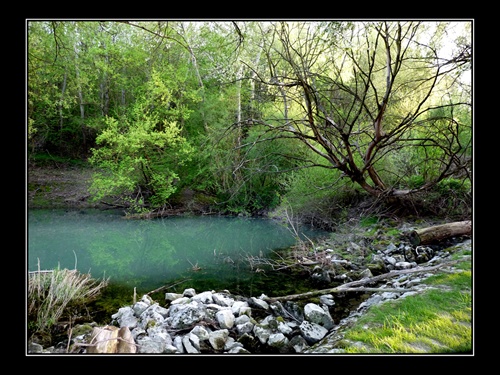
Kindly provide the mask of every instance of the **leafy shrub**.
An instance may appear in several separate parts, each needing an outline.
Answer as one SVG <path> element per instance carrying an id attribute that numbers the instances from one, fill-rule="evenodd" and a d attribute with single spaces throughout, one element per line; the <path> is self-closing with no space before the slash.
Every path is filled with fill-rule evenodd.
<path id="1" fill-rule="evenodd" d="M 424 177 L 421 175 L 412 175 L 407 178 L 406 182 L 409 189 L 415 189 L 419 188 L 424 185 L 425 181 Z"/>
<path id="2" fill-rule="evenodd" d="M 310 226 L 327 230 L 333 230 L 338 222 L 343 222 L 350 217 L 352 208 L 354 206 L 365 198 L 366 193 L 353 186 L 353 184 L 346 180 L 341 180 L 339 171 L 323 168 L 307 168 L 291 173 L 288 178 L 286 185 L 286 193 L 281 196 L 281 204 L 274 211 L 271 215 L 275 217 L 282 217 L 286 211 L 293 212 L 296 220 L 303 224 Z"/>
<path id="3" fill-rule="evenodd" d="M 452 178 L 444 179 L 437 184 L 436 189 L 437 192 L 444 196 L 456 196 L 463 195 L 467 194 L 470 190 L 470 182 L 467 180 L 463 180 Z"/>

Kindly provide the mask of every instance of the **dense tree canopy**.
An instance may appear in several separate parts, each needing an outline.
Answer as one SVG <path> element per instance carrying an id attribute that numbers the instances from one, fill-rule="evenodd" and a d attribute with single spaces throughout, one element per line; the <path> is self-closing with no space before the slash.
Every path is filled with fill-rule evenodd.
<path id="1" fill-rule="evenodd" d="M 471 20 L 446 21 L 405 20 L 377 21 L 96 21 L 27 20 L 27 141 L 29 158 L 40 153 L 87 160 L 97 169 L 91 191 L 96 199 L 111 200 L 137 210 L 154 210 L 165 206 L 182 190 L 188 188 L 214 197 L 213 202 L 229 210 L 254 212 L 275 207 L 300 184 L 308 184 L 310 190 L 337 190 L 348 181 L 351 186 L 377 198 L 393 199 L 436 188 L 445 181 L 471 182 L 472 131 L 471 50 L 473 25 Z"/>

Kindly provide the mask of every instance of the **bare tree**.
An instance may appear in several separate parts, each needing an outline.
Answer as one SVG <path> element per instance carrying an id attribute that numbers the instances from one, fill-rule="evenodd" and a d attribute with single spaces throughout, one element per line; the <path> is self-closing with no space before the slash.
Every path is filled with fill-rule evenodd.
<path id="1" fill-rule="evenodd" d="M 446 35 L 450 25 L 433 22 L 391 22 L 350 23 L 284 22 L 273 23 L 271 32 L 266 32 L 267 43 L 261 43 L 267 63 L 266 71 L 254 66 L 253 78 L 270 91 L 274 90 L 276 107 L 281 109 L 282 117 L 273 119 L 251 118 L 244 121 L 266 129 L 259 141 L 281 138 L 291 138 L 301 141 L 316 157 L 309 160 L 309 166 L 318 166 L 340 171 L 342 176 L 357 184 L 373 196 L 382 197 L 402 196 L 430 188 L 443 179 L 455 175 L 460 171 L 470 173 L 471 138 L 470 91 L 463 90 L 460 72 L 471 68 L 470 38 L 461 39 L 452 55 L 443 55 L 442 37 Z M 421 186 L 410 188 L 404 185 L 404 176 L 419 175 L 425 179 Z"/>

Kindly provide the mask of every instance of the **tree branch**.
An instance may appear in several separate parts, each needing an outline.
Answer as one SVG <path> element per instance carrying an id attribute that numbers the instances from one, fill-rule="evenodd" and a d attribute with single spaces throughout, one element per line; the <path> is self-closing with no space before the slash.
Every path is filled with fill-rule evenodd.
<path id="1" fill-rule="evenodd" d="M 370 278 L 366 278 L 347 283 L 334 288 L 319 290 L 298 294 L 276 297 L 268 297 L 263 299 L 268 302 L 297 300 L 304 299 L 321 295 L 333 293 L 356 292 L 365 291 L 369 292 L 386 291 L 403 292 L 412 290 L 414 289 L 398 289 L 376 288 L 365 288 L 364 285 L 371 284 L 386 279 L 405 274 L 424 272 L 431 272 L 443 267 L 452 265 L 464 259 L 456 260 L 441 263 L 437 265 L 428 267 L 417 267 L 412 269 L 392 271 Z"/>

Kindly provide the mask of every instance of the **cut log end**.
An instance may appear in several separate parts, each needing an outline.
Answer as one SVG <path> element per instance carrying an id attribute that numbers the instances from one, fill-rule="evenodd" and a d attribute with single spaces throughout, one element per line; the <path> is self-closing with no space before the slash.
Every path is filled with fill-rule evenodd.
<path id="1" fill-rule="evenodd" d="M 408 238 L 410 242 L 413 246 L 435 244 L 452 237 L 461 236 L 470 236 L 472 232 L 472 225 L 470 220 L 466 221 L 455 222 L 433 226 L 413 231 L 409 233 Z"/>

